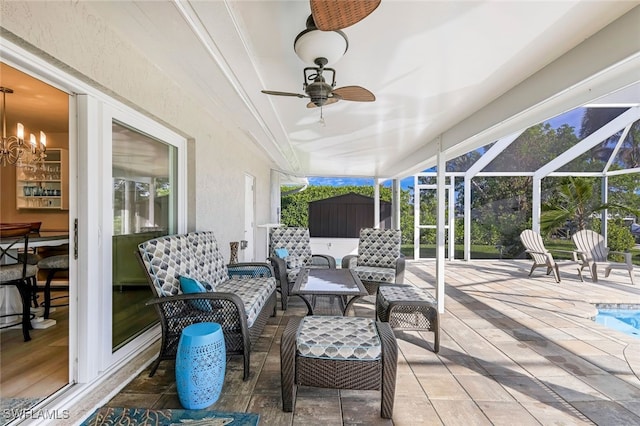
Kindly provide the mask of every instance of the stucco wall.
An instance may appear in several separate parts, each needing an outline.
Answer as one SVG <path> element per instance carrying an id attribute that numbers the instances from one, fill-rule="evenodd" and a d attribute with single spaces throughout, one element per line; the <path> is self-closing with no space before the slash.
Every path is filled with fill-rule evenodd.
<path id="1" fill-rule="evenodd" d="M 269 176 L 272 165 L 268 157 L 243 134 L 224 110 L 208 113 L 184 92 L 166 75 L 125 39 L 108 27 L 81 2 L 61 1 L 1 1 L 0 3 L 0 28 L 2 36 L 48 60 L 67 72 L 100 88 L 105 92 L 138 110 L 161 121 L 179 133 L 194 141 L 195 153 L 189 160 L 189 167 L 195 182 L 194 199 L 190 199 L 189 209 L 195 208 L 195 229 L 200 230 L 213 230 L 228 259 L 229 242 L 242 239 L 244 227 L 244 174 L 248 173 L 256 177 L 256 206 L 255 223 L 269 222 Z M 266 232 L 256 231 L 256 259 L 264 258 Z"/>

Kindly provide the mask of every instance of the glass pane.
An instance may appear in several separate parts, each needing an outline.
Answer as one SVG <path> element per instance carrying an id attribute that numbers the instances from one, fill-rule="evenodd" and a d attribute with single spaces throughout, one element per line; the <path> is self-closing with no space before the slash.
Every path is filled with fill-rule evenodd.
<path id="1" fill-rule="evenodd" d="M 177 224 L 175 187 L 176 189 L 177 148 L 115 122 L 112 125 L 113 145 L 112 162 L 113 196 L 113 309 L 113 350 L 117 349 L 158 321 L 154 308 L 145 305 L 145 301 L 152 297 L 152 292 L 134 254 L 139 243 L 158 236 L 175 233 Z"/>
<path id="2" fill-rule="evenodd" d="M 478 177 L 473 179 L 471 184 L 472 192 L 471 219 L 471 227 L 470 232 L 472 248 L 471 258 L 510 258 L 521 254 L 519 235 L 522 230 L 531 227 L 532 177 L 513 176 L 511 177 Z"/>
<path id="3" fill-rule="evenodd" d="M 446 166 L 447 172 L 465 172 L 469 170 L 473 164 L 493 146 L 495 142 L 494 142 L 477 149 L 473 151 L 468 152 L 453 159 L 449 161 L 447 161 Z"/>
<path id="4" fill-rule="evenodd" d="M 559 169 L 559 171 L 568 172 L 572 171 L 593 172 L 599 172 L 603 171 L 612 153 L 618 142 L 622 132 L 617 133 L 579 156 Z"/>
<path id="5" fill-rule="evenodd" d="M 565 124 L 555 129 L 549 122 L 530 127 L 524 132 L 499 155 L 485 167 L 484 172 L 532 172 L 540 168 L 576 144 L 579 139 L 575 134 L 573 128 Z"/>
<path id="6" fill-rule="evenodd" d="M 559 171 L 566 172 L 598 172 L 603 171 L 622 133 L 621 131 L 604 140 L 594 147 L 579 156 L 559 169 Z M 580 121 L 579 138 L 582 140 L 588 137 L 596 131 L 626 111 L 628 108 L 583 108 L 584 113 Z"/>
<path id="7" fill-rule="evenodd" d="M 615 158 L 612 169 L 627 169 L 640 167 L 640 121 L 636 121 L 631 127 L 627 135 L 619 149 Z"/>

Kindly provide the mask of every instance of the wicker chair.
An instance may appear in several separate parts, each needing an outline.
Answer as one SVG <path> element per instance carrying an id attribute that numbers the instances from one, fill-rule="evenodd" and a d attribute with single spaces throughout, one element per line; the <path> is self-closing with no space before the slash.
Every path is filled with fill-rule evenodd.
<path id="1" fill-rule="evenodd" d="M 310 243 L 310 236 L 308 228 L 292 227 L 280 227 L 271 229 L 269 239 L 269 259 L 274 269 L 278 284 L 278 290 L 281 294 L 281 301 L 282 311 L 287 309 L 289 295 L 294 285 L 299 272 L 302 267 L 311 268 L 323 268 L 336 269 L 336 263 L 335 258 L 329 255 L 319 254 L 312 254 Z M 278 251 L 282 249 L 286 250 L 287 257 L 282 257 L 278 255 Z"/>
<path id="2" fill-rule="evenodd" d="M 267 263 L 240 263 L 226 266 L 212 232 L 195 232 L 187 234 L 167 236 L 149 240 L 138 246 L 137 257 L 146 274 L 150 286 L 156 297 L 146 303 L 155 306 L 162 328 L 162 340 L 160 352 L 151 369 L 150 376 L 154 374 L 161 360 L 174 360 L 182 330 L 191 324 L 203 322 L 220 323 L 224 335 L 227 354 L 241 354 L 244 358 L 244 380 L 249 379 L 250 350 L 262 333 L 269 316 L 275 315 L 276 299 L 276 285 L 271 265 Z M 205 284 L 206 292 L 193 294 L 183 294 L 181 290 L 180 277 L 192 278 Z"/>
<path id="3" fill-rule="evenodd" d="M 634 284 L 634 268 L 631 257 L 631 253 L 618 252 L 612 251 L 607 247 L 603 236 L 592 230 L 582 230 L 575 233 L 572 237 L 572 239 L 576 247 L 582 263 L 579 269 L 580 275 L 582 279 L 581 270 L 588 269 L 591 274 L 593 283 L 598 281 L 597 268 L 605 268 L 605 277 L 608 277 L 612 269 L 620 269 L 628 271 L 632 284 Z M 625 262 L 617 262 L 611 261 L 609 256 L 613 254 L 621 256 Z"/>
<path id="4" fill-rule="evenodd" d="M 342 268 L 350 268 L 356 272 L 371 296 L 376 294 L 379 283 L 402 283 L 404 279 L 405 259 L 401 252 L 401 231 L 390 229 L 362 228 L 360 232 L 358 247 L 358 255 L 348 255 L 342 258 Z"/>
<path id="5" fill-rule="evenodd" d="M 291 318 L 283 333 L 281 341 L 281 386 L 283 409 L 286 413 L 294 410 L 297 386 L 308 386 L 338 389 L 381 390 L 381 418 L 392 418 L 395 392 L 397 364 L 397 341 L 388 323 L 377 322 L 369 318 L 318 316 L 308 316 L 303 318 Z M 369 337 L 376 334 L 379 341 L 378 346 Z M 324 352 L 323 344 L 327 345 L 328 351 Z M 345 354 L 351 350 L 352 354 Z M 355 337 L 361 340 L 354 341 Z"/>

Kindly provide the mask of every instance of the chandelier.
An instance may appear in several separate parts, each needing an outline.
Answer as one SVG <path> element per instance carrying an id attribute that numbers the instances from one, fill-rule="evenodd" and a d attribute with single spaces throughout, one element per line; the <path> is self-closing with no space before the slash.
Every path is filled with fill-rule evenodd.
<path id="1" fill-rule="evenodd" d="M 29 147 L 26 146 L 24 138 L 24 127 L 22 123 L 17 123 L 17 130 L 16 135 L 7 136 L 6 121 L 6 94 L 14 93 L 12 89 L 5 87 L 0 87 L 0 92 L 2 92 L 2 109 L 1 113 L 2 119 L 2 140 L 0 146 L 0 162 L 5 167 L 8 163 L 17 167 L 27 167 L 36 168 L 42 165 L 46 155 L 46 136 L 44 132 L 40 131 L 40 142 L 37 143 L 36 136 L 31 132 L 29 142 Z"/>

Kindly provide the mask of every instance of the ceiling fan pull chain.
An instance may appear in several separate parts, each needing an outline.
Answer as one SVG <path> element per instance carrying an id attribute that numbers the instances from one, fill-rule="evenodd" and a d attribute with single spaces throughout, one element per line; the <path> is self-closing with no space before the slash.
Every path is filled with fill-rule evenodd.
<path id="1" fill-rule="evenodd" d="M 326 123 L 323 116 L 323 108 L 321 104 L 320 109 L 320 118 L 319 122 L 324 128 L 326 125 Z"/>

